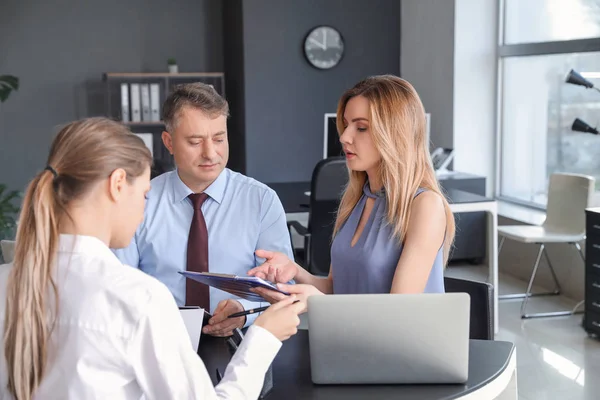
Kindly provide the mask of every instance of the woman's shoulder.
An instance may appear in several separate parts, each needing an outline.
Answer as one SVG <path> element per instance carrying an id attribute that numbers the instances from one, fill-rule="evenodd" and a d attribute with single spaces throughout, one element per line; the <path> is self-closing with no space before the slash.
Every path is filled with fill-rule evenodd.
<path id="1" fill-rule="evenodd" d="M 438 193 L 432 190 L 425 188 L 419 187 L 415 193 L 414 197 L 415 203 L 417 200 L 421 200 L 421 202 L 428 204 L 437 204 L 443 207 L 443 196 Z"/>
<path id="2" fill-rule="evenodd" d="M 418 220 L 422 221 L 423 223 L 439 221 L 445 223 L 446 218 L 444 200 L 442 196 L 434 191 L 425 189 L 419 189 L 416 194 L 413 203 L 411 213 L 411 220 L 414 216 Z"/>

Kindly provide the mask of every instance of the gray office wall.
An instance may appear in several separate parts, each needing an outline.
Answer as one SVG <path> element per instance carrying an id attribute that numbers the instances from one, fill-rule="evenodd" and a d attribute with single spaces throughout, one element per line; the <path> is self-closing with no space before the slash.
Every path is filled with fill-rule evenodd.
<path id="1" fill-rule="evenodd" d="M 342 92 L 370 74 L 399 74 L 400 2 L 396 0 L 345 1 L 341 0 L 243 0 L 244 62 L 245 145 L 247 174 L 265 182 L 288 182 L 310 180 L 314 166 L 322 158 L 324 113 L 336 111 L 337 102 Z M 303 39 L 313 27 L 321 24 L 333 26 L 340 31 L 345 43 L 345 54 L 339 65 L 328 71 L 318 70 L 310 66 L 303 56 Z"/>
<path id="2" fill-rule="evenodd" d="M 0 104 L 0 183 L 7 183 L 11 188 L 20 189 L 45 165 L 48 149 L 58 125 L 83 117 L 102 114 L 102 94 L 100 82 L 103 72 L 145 72 L 166 71 L 167 57 L 176 57 L 181 71 L 221 71 L 223 66 L 222 23 L 222 2 L 213 0 L 182 0 L 171 2 L 156 0 L 92 0 L 88 1 L 66 0 L 53 1 L 33 0 L 2 0 L 0 7 L 0 74 L 16 74 L 21 80 L 21 90 L 12 94 L 8 101 Z"/>
<path id="3" fill-rule="evenodd" d="M 431 141 L 434 147 L 453 147 L 453 116 L 454 46 L 454 12 L 455 2 L 451 0 L 401 0 L 401 55 L 400 66 L 402 77 L 411 82 L 419 94 L 427 112 L 431 113 Z"/>

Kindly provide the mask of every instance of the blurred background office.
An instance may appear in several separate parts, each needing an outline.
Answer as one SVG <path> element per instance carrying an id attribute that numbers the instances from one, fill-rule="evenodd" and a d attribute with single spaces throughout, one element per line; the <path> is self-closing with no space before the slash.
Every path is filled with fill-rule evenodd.
<path id="1" fill-rule="evenodd" d="M 278 193 L 286 209 L 297 257 L 312 272 L 327 273 L 329 224 L 344 177 L 344 163 L 334 161 L 341 154 L 334 125 L 337 101 L 342 92 L 367 75 L 392 74 L 406 78 L 419 92 L 427 113 L 430 142 L 441 184 L 455 207 L 458 239 L 446 275 L 494 283 L 498 316 L 495 337 L 517 343 L 520 399 L 597 399 L 600 385 L 587 377 L 600 373 L 600 343 L 589 336 L 600 326 L 600 292 L 596 301 L 595 260 L 593 234 L 585 234 L 585 208 L 600 205 L 595 189 L 600 183 L 600 138 L 593 134 L 600 118 L 600 93 L 593 88 L 600 83 L 600 3 L 596 0 L 385 0 L 354 1 L 330 0 L 179 0 L 168 2 L 156 0 L 29 1 L 3 0 L 0 13 L 0 239 L 12 240 L 19 203 L 18 193 L 44 165 L 50 142 L 62 123 L 99 114 L 122 120 L 145 139 L 155 158 L 154 176 L 174 167 L 161 142 L 160 104 L 174 84 L 195 81 L 210 83 L 230 102 L 231 116 L 228 122 L 231 168 L 272 186 Z M 545 245 L 543 253 L 535 246 L 545 239 L 508 237 L 502 226 L 540 226 L 545 221 L 553 173 L 589 175 L 594 194 L 589 202 L 575 210 L 581 235 Z M 526 313 L 576 309 L 581 312 L 556 318 L 526 318 L 522 300 L 505 295 L 525 293 L 532 275 L 535 279 L 531 292 L 552 291 L 558 280 L 561 295 L 530 298 Z M 584 81 L 566 82 L 571 69 Z M 570 242 L 580 244 L 584 260 Z M 5 241 L 4 259 L 11 257 Z M 589 227 L 595 217 L 587 213 Z"/>

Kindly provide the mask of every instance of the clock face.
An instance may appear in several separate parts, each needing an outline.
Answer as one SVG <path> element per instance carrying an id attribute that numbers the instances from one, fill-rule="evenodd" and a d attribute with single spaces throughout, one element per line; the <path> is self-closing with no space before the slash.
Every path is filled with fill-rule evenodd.
<path id="1" fill-rule="evenodd" d="M 339 32 L 333 28 L 326 26 L 321 26 L 312 30 L 307 36 L 304 43 L 304 52 L 307 59 L 314 67 L 321 69 L 327 69 L 332 68 L 338 64 L 343 56 L 344 48 L 343 40 Z"/>

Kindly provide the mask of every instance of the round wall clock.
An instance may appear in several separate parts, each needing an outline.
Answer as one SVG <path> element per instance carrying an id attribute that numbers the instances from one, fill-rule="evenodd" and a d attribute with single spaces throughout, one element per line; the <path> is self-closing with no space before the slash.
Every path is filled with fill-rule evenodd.
<path id="1" fill-rule="evenodd" d="M 329 26 L 318 26 L 310 31 L 306 37 L 304 43 L 304 54 L 310 64 L 319 69 L 329 69 L 334 67 L 341 61 L 344 51 L 344 43 L 340 33 L 335 29 Z"/>

